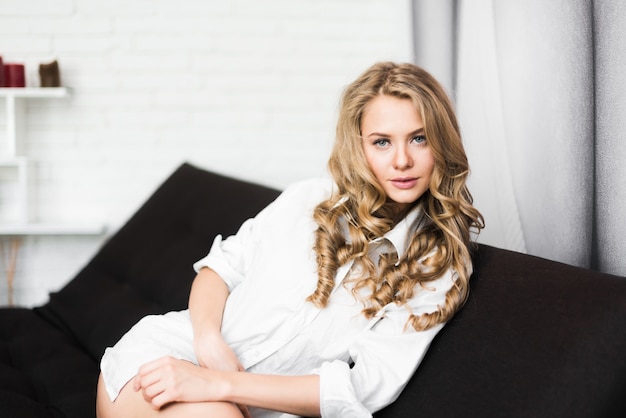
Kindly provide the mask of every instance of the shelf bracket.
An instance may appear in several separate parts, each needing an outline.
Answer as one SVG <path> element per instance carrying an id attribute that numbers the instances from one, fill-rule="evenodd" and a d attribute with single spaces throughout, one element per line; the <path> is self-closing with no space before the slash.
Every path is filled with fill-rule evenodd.
<path id="1" fill-rule="evenodd" d="M 16 120 L 16 98 L 12 95 L 8 95 L 6 98 L 6 116 L 7 114 L 6 127 L 7 148 L 6 150 L 8 158 L 12 158 L 16 156 L 16 139 L 17 135 Z"/>

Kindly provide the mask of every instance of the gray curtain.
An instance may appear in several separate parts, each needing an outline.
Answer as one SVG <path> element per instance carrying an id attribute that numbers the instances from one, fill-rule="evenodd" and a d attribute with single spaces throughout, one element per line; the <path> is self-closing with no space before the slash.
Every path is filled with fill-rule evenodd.
<path id="1" fill-rule="evenodd" d="M 487 227 L 478 241 L 575 265 L 626 276 L 626 93 L 626 0 L 413 0 L 415 63 L 430 70 L 446 85 L 455 101 L 472 170 L 470 185 L 477 207 L 485 214 Z M 444 28 L 448 31 L 446 36 L 438 35 Z"/>

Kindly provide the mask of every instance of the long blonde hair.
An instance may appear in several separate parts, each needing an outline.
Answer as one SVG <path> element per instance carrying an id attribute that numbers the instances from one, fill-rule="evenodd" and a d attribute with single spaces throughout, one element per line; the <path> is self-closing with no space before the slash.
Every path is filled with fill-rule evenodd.
<path id="1" fill-rule="evenodd" d="M 477 232 L 484 227 L 482 216 L 472 205 L 473 199 L 466 185 L 469 168 L 453 106 L 441 85 L 426 71 L 415 65 L 384 62 L 373 65 L 345 89 L 342 99 L 334 146 L 328 164 L 329 170 L 337 186 L 337 190 L 330 199 L 319 204 L 314 211 L 314 218 L 318 225 L 315 238 L 318 272 L 317 288 L 308 300 L 320 307 L 326 306 L 335 282 L 335 275 L 340 266 L 351 260 L 361 267 L 362 276 L 356 282 L 354 289 L 356 295 L 363 287 L 371 291 L 365 302 L 363 313 L 368 318 L 372 317 L 383 307 L 392 302 L 403 305 L 413 296 L 417 285 L 437 279 L 449 269 L 454 272 L 455 284 L 446 294 L 445 303 L 434 312 L 420 315 L 410 314 L 407 324 L 418 330 L 425 330 L 450 319 L 465 302 L 469 291 L 469 280 L 472 271 L 470 249 L 472 227 Z M 369 241 L 388 232 L 398 222 L 394 205 L 390 203 L 367 163 L 363 152 L 361 134 L 361 120 L 368 103 L 378 95 L 387 95 L 412 101 L 423 122 L 425 135 L 435 161 L 429 188 L 414 205 L 422 205 L 424 220 L 420 229 L 410 240 L 406 253 L 398 260 L 395 254 L 383 255 L 377 266 L 367 257 Z M 341 219 L 347 222 L 350 238 L 349 244 L 344 235 Z"/>

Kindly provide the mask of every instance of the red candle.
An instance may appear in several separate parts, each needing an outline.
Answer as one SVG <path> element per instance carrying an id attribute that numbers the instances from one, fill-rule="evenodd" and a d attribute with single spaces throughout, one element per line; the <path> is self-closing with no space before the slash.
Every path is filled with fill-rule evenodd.
<path id="1" fill-rule="evenodd" d="M 3 60 L 1 56 L 0 57 L 0 87 L 5 87 L 5 82 L 4 69 Z"/>
<path id="2" fill-rule="evenodd" d="M 4 83 L 5 87 L 25 87 L 25 69 L 23 64 L 6 63 L 8 64 L 4 64 L 4 76 L 5 80 Z"/>

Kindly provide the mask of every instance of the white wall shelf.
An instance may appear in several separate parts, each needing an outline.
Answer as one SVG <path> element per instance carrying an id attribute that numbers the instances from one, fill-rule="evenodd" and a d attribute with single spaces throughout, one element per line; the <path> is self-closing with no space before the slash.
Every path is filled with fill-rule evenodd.
<path id="1" fill-rule="evenodd" d="M 99 235 L 105 232 L 104 226 L 96 226 L 74 225 L 70 223 L 62 223 L 58 225 L 34 223 L 30 223 L 28 203 L 28 157 L 17 155 L 17 145 L 21 135 L 17 128 L 20 117 L 24 117 L 23 112 L 17 111 L 22 100 L 37 99 L 59 99 L 68 98 L 71 94 L 71 89 L 67 87 L 27 87 L 25 88 L 0 88 L 0 96 L 6 103 L 5 111 L 6 115 L 6 132 L 5 143 L 0 149 L 0 168 L 16 169 L 17 173 L 17 194 L 14 199 L 17 205 L 18 219 L 11 223 L 4 222 L 0 224 L 0 236 L 5 235 L 19 236 L 28 235 Z"/>
<path id="2" fill-rule="evenodd" d="M 104 227 L 88 227 L 68 225 L 61 225 L 57 226 L 36 224 L 30 225 L 30 220 L 28 204 L 28 157 L 17 155 L 17 145 L 20 138 L 18 127 L 26 124 L 19 123 L 24 116 L 20 108 L 22 100 L 37 99 L 57 99 L 68 98 L 71 94 L 71 90 L 66 87 L 42 88 L 32 87 L 24 88 L 0 88 L 0 98 L 4 99 L 5 103 L 6 129 L 5 142 L 0 149 L 0 167 L 17 170 L 17 193 L 15 200 L 17 207 L 17 219 L 9 223 L 3 222 L 0 226 L 0 235 L 56 235 L 63 234 L 72 235 L 101 234 Z"/>
<path id="3" fill-rule="evenodd" d="M 106 231 L 105 225 L 86 225 L 67 223 L 50 224 L 42 223 L 34 223 L 30 220 L 28 204 L 28 158 L 17 154 L 17 147 L 20 135 L 18 131 L 18 126 L 22 126 L 20 118 L 24 117 L 21 107 L 24 100 L 35 99 L 60 99 L 69 97 L 71 93 L 70 89 L 66 87 L 56 88 L 0 88 L 0 96 L 5 102 L 6 126 L 5 142 L 0 149 L 0 167 L 16 171 L 16 184 L 17 182 L 15 201 L 17 205 L 17 219 L 13 221 L 0 223 L 0 247 L 2 254 L 6 253 L 3 241 L 8 240 L 8 258 L 4 260 L 9 298 L 9 305 L 13 305 L 13 284 L 19 248 L 23 237 L 36 235 L 41 236 L 71 235 L 76 236 L 95 235 L 103 235 Z"/>
<path id="4" fill-rule="evenodd" d="M 9 160 L 16 157 L 16 151 L 18 138 L 17 127 L 18 115 L 16 99 L 53 98 L 62 98 L 69 97 L 70 93 L 69 89 L 65 87 L 59 87 L 57 88 L 0 88 L 0 97 L 4 97 L 6 104 L 6 146 L 3 154 L 0 154 L 0 157 Z"/>
<path id="5" fill-rule="evenodd" d="M 0 236 L 20 236 L 37 235 L 41 236 L 46 235 L 73 235 L 77 236 L 86 235 L 101 235 L 106 232 L 106 228 L 104 225 L 98 226 L 74 224 L 46 224 L 31 223 L 27 224 L 6 224 L 0 225 Z"/>
<path id="6" fill-rule="evenodd" d="M 68 97 L 70 94 L 70 88 L 66 87 L 47 87 L 43 88 L 39 87 L 11 87 L 9 88 L 0 88 L 0 97 L 6 97 L 10 96 L 17 97 L 44 98 L 57 98 Z"/>

